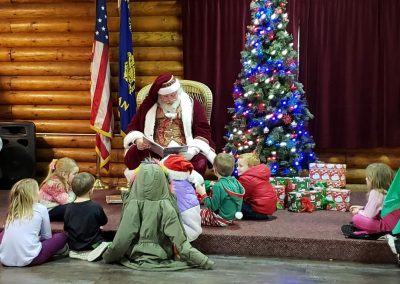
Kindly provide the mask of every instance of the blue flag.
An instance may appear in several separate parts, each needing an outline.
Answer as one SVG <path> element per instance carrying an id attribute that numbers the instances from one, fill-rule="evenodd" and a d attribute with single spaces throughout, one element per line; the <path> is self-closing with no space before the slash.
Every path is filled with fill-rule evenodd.
<path id="1" fill-rule="evenodd" d="M 120 119 L 120 125 L 121 133 L 124 137 L 127 133 L 127 129 L 128 125 L 136 111 L 135 84 L 135 66 L 133 53 L 133 49 L 131 25 L 129 4 L 129 0 L 121 0 L 120 15 L 120 24 L 119 47 L 119 95 L 118 100 Z"/>

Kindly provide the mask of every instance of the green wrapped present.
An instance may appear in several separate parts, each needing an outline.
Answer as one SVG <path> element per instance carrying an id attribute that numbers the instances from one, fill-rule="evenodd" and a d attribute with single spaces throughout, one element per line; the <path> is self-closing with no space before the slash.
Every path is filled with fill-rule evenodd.
<path id="1" fill-rule="evenodd" d="M 297 190 L 307 190 L 309 189 L 310 179 L 309 177 L 292 177 L 288 179 L 296 186 L 294 188 Z"/>
<path id="2" fill-rule="evenodd" d="M 288 193 L 288 198 L 289 206 L 288 210 L 294 212 L 312 212 L 316 210 L 321 208 L 321 192 L 317 191 L 294 191 Z"/>

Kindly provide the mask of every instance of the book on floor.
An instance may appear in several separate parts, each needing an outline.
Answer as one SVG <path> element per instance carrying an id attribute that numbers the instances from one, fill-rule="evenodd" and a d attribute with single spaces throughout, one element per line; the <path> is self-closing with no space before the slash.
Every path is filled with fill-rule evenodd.
<path id="1" fill-rule="evenodd" d="M 110 195 L 106 196 L 106 203 L 109 204 L 121 204 L 123 203 L 122 198 L 120 194 L 116 195 Z"/>
<path id="2" fill-rule="evenodd" d="M 157 154 L 162 158 L 163 158 L 171 154 L 177 154 L 187 152 L 188 148 L 188 146 L 182 146 L 173 140 L 171 142 L 167 147 L 164 147 L 152 140 L 145 136 L 144 135 L 143 140 L 148 142 L 150 144 L 150 148 L 149 150 Z"/>

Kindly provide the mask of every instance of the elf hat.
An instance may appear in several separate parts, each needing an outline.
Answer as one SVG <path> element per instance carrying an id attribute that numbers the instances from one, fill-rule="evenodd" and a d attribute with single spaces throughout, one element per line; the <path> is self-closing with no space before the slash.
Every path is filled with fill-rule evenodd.
<path id="1" fill-rule="evenodd" d="M 178 180 L 184 180 L 188 179 L 193 169 L 193 165 L 188 161 L 181 156 L 176 154 L 172 154 L 167 157 L 167 159 L 165 159 L 163 163 L 164 165 L 168 170 L 171 179 Z"/>

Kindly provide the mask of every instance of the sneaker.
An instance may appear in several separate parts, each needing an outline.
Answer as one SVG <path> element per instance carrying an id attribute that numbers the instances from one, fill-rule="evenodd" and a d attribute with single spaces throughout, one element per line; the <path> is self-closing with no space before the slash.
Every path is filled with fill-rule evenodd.
<path id="1" fill-rule="evenodd" d="M 86 261 L 88 260 L 88 256 L 91 251 L 74 251 L 70 250 L 69 253 L 69 257 L 75 259 L 86 260 Z"/>
<path id="2" fill-rule="evenodd" d="M 108 247 L 110 243 L 111 242 L 102 242 L 102 243 L 89 253 L 88 256 L 87 260 L 91 262 L 98 260 L 102 257 L 102 255 Z"/>
<path id="3" fill-rule="evenodd" d="M 396 249 L 395 240 L 396 242 L 397 238 L 389 234 L 385 236 L 387 237 L 386 238 L 389 246 L 393 254 L 398 255 L 398 253 Z"/>
<path id="4" fill-rule="evenodd" d="M 343 225 L 341 228 L 341 230 L 343 234 L 345 237 L 349 237 L 355 230 L 354 226 L 352 225 Z"/>
<path id="5" fill-rule="evenodd" d="M 69 254 L 69 248 L 68 244 L 65 244 L 63 248 L 62 247 L 59 251 L 58 250 L 54 256 L 57 257 L 61 256 L 62 257 L 67 257 Z"/>

